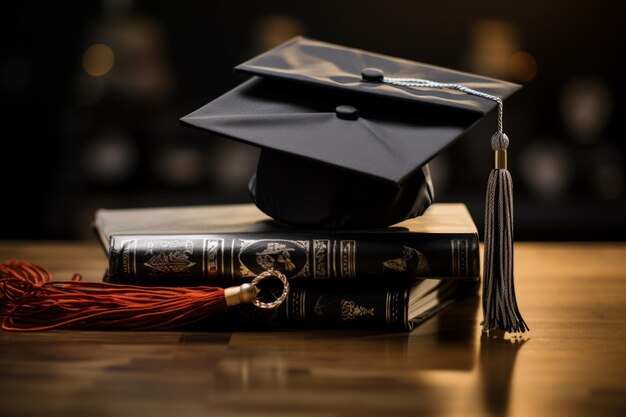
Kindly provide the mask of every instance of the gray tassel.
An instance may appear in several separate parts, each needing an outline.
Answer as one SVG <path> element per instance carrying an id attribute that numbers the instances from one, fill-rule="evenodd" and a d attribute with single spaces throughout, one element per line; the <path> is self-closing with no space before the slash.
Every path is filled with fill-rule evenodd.
<path id="1" fill-rule="evenodd" d="M 513 192 L 512 179 L 507 167 L 506 156 L 509 140 L 506 134 L 498 132 L 492 136 L 491 142 L 495 155 L 495 169 L 491 171 L 488 182 L 486 201 L 484 249 L 483 296 L 483 313 L 484 319 L 482 323 L 483 331 L 488 332 L 498 330 L 514 333 L 523 332 L 529 330 L 519 311 L 515 295 L 513 261 Z"/>
<path id="2" fill-rule="evenodd" d="M 485 222 L 485 242 L 483 288 L 483 309 L 484 319 L 481 324 L 484 332 L 501 331 L 517 333 L 529 330 L 519 311 L 515 294 L 513 272 L 513 197 L 511 176 L 507 168 L 506 154 L 510 139 L 503 133 L 503 102 L 499 97 L 455 83 L 444 83 L 422 79 L 385 77 L 381 70 L 369 69 L 367 73 L 362 73 L 364 80 L 380 82 L 404 87 L 450 89 L 496 102 L 498 109 L 498 132 L 491 137 L 492 147 L 495 152 L 495 168 L 490 174 L 487 191 Z"/>

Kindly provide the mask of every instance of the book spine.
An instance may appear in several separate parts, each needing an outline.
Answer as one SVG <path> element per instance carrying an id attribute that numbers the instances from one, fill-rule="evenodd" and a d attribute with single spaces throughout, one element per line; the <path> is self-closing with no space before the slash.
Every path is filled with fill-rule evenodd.
<path id="1" fill-rule="evenodd" d="M 108 282 L 144 285 L 205 285 L 210 282 L 234 280 L 250 280 L 262 272 L 273 268 L 285 274 L 288 278 L 321 279 L 341 278 L 412 277 L 435 277 L 474 278 L 479 275 L 479 253 L 478 236 L 474 234 L 424 234 L 399 232 L 394 234 L 372 233 L 353 235 L 334 235 L 327 237 L 301 235 L 297 236 L 252 234 L 222 235 L 113 235 L 110 242 Z"/>
<path id="2" fill-rule="evenodd" d="M 264 324 L 327 328 L 408 330 L 413 326 L 408 319 L 408 301 L 410 285 L 361 286 L 356 282 L 328 285 L 322 282 L 302 281 L 293 281 L 287 300 L 275 311 L 261 310 L 250 305 L 242 306 L 237 310 L 228 312 L 228 324 L 239 326 Z"/>

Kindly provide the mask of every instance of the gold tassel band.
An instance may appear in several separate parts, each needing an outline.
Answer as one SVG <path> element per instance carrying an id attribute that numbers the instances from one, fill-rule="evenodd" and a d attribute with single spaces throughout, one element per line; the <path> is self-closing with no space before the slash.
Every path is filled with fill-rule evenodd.
<path id="1" fill-rule="evenodd" d="M 233 306 L 235 305 L 251 303 L 255 300 L 258 293 L 258 289 L 256 287 L 246 283 L 239 286 L 226 288 L 224 290 L 224 294 L 227 306 Z"/>
<path id="2" fill-rule="evenodd" d="M 506 169 L 508 168 L 507 159 L 507 151 L 505 150 L 496 150 L 494 151 L 495 155 L 495 169 Z"/>

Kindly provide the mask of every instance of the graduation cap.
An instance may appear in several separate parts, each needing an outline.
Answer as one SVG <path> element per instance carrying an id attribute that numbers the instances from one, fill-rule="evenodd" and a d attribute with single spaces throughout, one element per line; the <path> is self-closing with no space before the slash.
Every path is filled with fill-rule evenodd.
<path id="1" fill-rule="evenodd" d="M 484 330 L 523 331 L 527 329 L 515 302 L 512 277 L 512 200 L 510 174 L 506 168 L 506 151 L 508 139 L 502 130 L 502 101 L 521 87 L 516 84 L 439 67 L 298 37 L 235 67 L 254 76 L 247 81 L 180 120 L 183 124 L 208 131 L 262 148 L 257 170 L 249 185 L 253 200 L 262 211 L 279 221 L 298 226 L 325 228 L 384 227 L 421 214 L 434 200 L 434 192 L 426 164 L 494 109 L 499 108 L 498 129 L 492 139 L 492 147 L 496 154 L 496 168 L 490 178 L 487 201 L 485 269 Z"/>

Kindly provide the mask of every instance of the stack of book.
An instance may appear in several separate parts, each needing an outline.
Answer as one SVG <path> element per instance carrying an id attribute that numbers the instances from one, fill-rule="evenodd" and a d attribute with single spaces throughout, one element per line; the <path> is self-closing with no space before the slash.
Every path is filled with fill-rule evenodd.
<path id="1" fill-rule="evenodd" d="M 230 286 L 252 279 L 263 271 L 274 269 L 286 274 L 291 288 L 287 300 L 274 312 L 255 312 L 252 306 L 243 306 L 234 314 L 228 313 L 229 319 L 241 322 L 261 321 L 289 325 L 378 329 L 408 329 L 475 290 L 480 276 L 478 231 L 464 204 L 433 204 L 423 215 L 386 228 L 361 230 L 320 230 L 298 229 L 278 224 L 251 204 L 217 206 L 112 210 L 102 209 L 96 212 L 95 228 L 109 259 L 109 267 L 105 277 L 106 282 L 141 285 L 194 286 Z"/>

